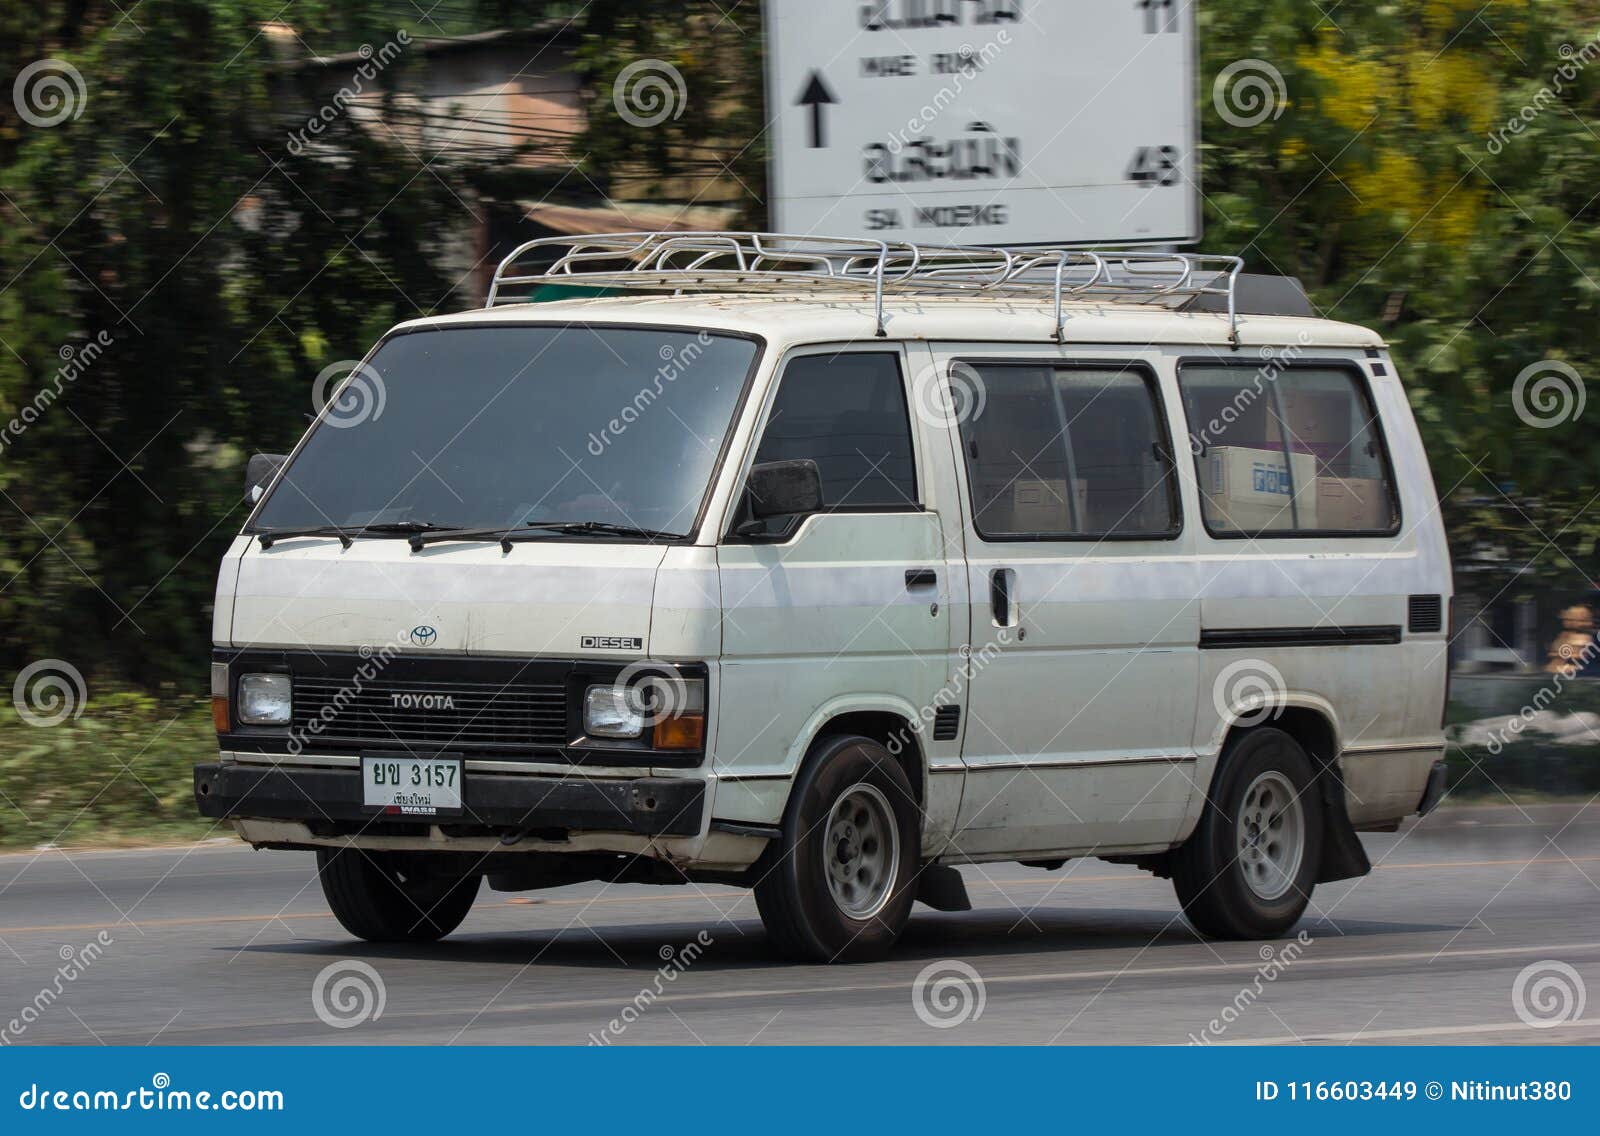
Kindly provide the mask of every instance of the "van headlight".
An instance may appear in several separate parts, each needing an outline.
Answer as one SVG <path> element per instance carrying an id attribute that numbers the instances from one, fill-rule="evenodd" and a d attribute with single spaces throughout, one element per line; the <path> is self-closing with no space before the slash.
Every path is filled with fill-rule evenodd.
<path id="1" fill-rule="evenodd" d="M 257 726 L 287 726 L 291 723 L 292 695 L 290 676 L 285 674 L 245 674 L 238 680 L 236 716 L 241 724 Z"/>
<path id="2" fill-rule="evenodd" d="M 583 719 L 584 733 L 593 737 L 632 739 L 640 737 L 644 729 L 645 715 L 642 707 L 635 706 L 626 688 L 617 684 L 589 686 L 585 694 Z"/>
<path id="3" fill-rule="evenodd" d="M 704 744 L 706 700 L 704 679 L 652 667 L 646 671 L 637 664 L 622 673 L 614 682 L 587 687 L 583 704 L 583 732 L 591 738 L 618 739 L 646 739 L 651 748 L 673 750 L 697 750 Z"/>

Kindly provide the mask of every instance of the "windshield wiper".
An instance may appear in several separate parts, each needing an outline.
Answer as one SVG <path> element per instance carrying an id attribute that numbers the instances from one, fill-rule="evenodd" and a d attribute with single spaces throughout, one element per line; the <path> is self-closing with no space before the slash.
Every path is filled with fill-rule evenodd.
<path id="1" fill-rule="evenodd" d="M 685 534 L 592 520 L 575 522 L 544 522 L 534 521 L 526 522 L 527 527 L 567 534 L 591 534 L 610 535 L 651 540 L 682 539 Z"/>
<path id="2" fill-rule="evenodd" d="M 268 529 L 257 534 L 262 548 L 269 549 L 277 541 L 291 538 L 324 536 L 338 539 L 343 547 L 349 549 L 354 538 L 368 536 L 410 535 L 441 530 L 451 530 L 452 526 L 436 524 L 432 522 L 413 520 L 378 522 L 364 525 L 348 526 L 330 525 Z"/>
<path id="3" fill-rule="evenodd" d="M 648 540 L 681 539 L 683 534 L 597 521 L 565 522 L 534 522 L 508 528 L 442 529 L 416 533 L 409 541 L 414 551 L 431 544 L 448 541 L 497 541 L 507 553 L 513 542 L 547 539 L 550 534 L 573 535 L 589 534 L 626 537 Z"/>

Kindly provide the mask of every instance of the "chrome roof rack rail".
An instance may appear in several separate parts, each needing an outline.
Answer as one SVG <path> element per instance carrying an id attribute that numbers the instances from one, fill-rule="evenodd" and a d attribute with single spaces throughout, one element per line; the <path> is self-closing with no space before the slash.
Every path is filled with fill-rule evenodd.
<path id="1" fill-rule="evenodd" d="M 507 298 L 503 293 L 555 284 L 679 294 L 765 292 L 809 295 L 872 294 L 878 336 L 886 336 L 886 298 L 890 296 L 969 294 L 1053 301 L 1056 340 L 1065 340 L 1065 301 L 1099 299 L 1122 303 L 1160 304 L 1178 310 L 1198 296 L 1225 297 L 1230 341 L 1238 346 L 1237 282 L 1244 264 L 1239 257 L 1205 254 L 1063 248 L 1001 248 L 921 245 L 863 239 L 738 232 L 674 232 L 667 231 L 544 238 L 523 243 L 504 258 L 494 273 L 485 306 L 521 302 L 531 297 Z"/>

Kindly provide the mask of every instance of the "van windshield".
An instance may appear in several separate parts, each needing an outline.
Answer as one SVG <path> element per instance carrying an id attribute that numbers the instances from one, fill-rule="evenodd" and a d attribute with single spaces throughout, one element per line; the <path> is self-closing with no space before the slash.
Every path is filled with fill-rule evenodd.
<path id="1" fill-rule="evenodd" d="M 340 389 L 254 520 L 253 531 L 305 528 L 424 525 L 457 528 L 517 527 L 529 522 L 597 522 L 683 535 L 692 530 L 757 349 L 750 339 L 700 332 L 601 326 L 479 326 L 402 334 L 389 339 Z"/>

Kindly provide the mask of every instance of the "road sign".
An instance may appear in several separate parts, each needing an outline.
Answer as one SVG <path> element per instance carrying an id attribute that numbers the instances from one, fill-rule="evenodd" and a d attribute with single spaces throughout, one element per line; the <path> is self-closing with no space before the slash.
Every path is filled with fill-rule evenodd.
<path id="1" fill-rule="evenodd" d="M 946 243 L 993 244 L 1186 243 L 1200 238 L 1195 67 L 1195 0 L 766 0 L 768 114 L 772 136 L 770 180 L 772 223 L 777 232 Z"/>

